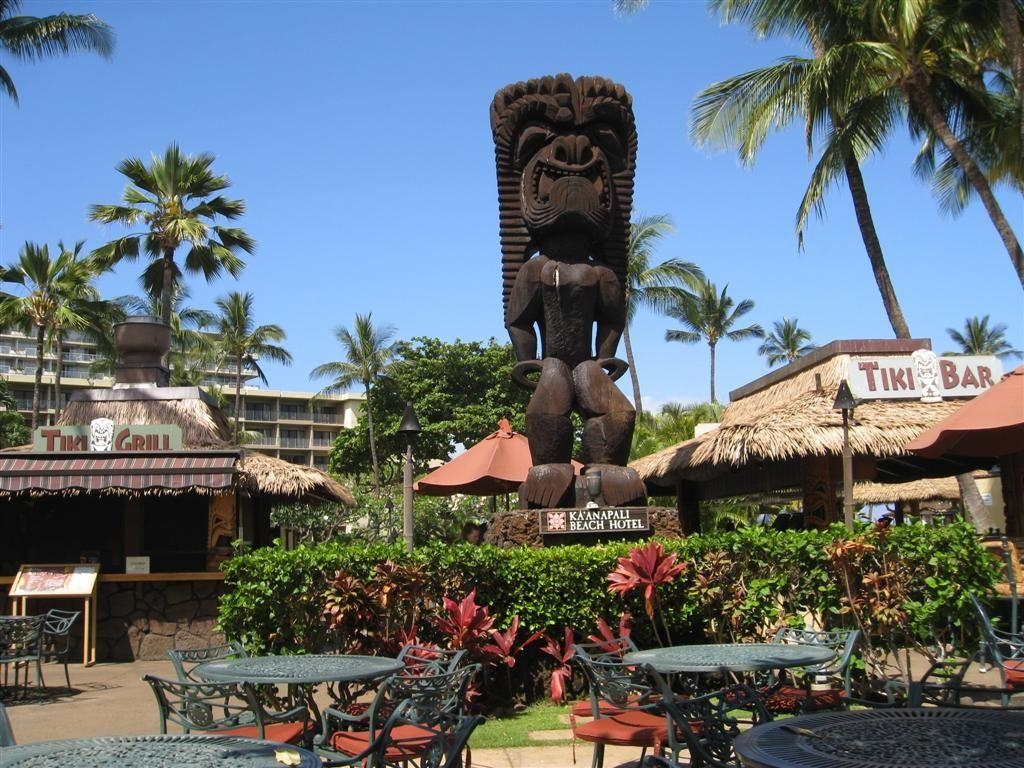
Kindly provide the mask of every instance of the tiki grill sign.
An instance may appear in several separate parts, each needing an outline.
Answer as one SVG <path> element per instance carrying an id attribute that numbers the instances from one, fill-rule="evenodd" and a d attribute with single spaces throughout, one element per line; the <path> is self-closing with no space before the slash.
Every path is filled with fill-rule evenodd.
<path id="1" fill-rule="evenodd" d="M 540 510 L 540 533 L 545 535 L 592 533 L 624 533 L 650 530 L 649 516 L 647 508 L 584 508 L 580 509 L 556 509 Z"/>
<path id="2" fill-rule="evenodd" d="M 45 427 L 37 428 L 33 434 L 33 449 L 38 452 L 50 453 L 65 452 L 150 452 L 181 450 L 182 445 L 182 435 L 180 427 L 174 424 L 152 425 L 116 425 L 111 419 L 97 418 L 88 425 Z"/>
<path id="3" fill-rule="evenodd" d="M 917 350 L 909 357 L 852 358 L 848 364 L 847 381 L 854 396 L 858 399 L 919 399 L 924 402 L 939 402 L 945 397 L 973 397 L 992 387 L 1002 376 L 1001 360 L 994 356 L 956 356 L 939 358 L 931 350 Z"/>

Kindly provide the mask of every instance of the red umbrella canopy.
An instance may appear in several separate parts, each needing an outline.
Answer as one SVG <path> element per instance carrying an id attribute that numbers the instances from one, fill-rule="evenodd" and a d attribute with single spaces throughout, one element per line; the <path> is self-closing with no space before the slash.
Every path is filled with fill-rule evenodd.
<path id="1" fill-rule="evenodd" d="M 1024 451 L 1024 365 L 1017 368 L 984 393 L 967 402 L 958 410 L 908 444 L 906 449 L 930 459 L 945 455 L 1000 457 Z"/>
<path id="2" fill-rule="evenodd" d="M 477 443 L 455 458 L 420 479 L 414 486 L 417 492 L 428 495 L 447 496 L 456 494 L 491 495 L 517 491 L 519 486 L 525 479 L 532 463 L 528 440 L 524 435 L 513 432 L 508 419 L 501 419 L 498 424 L 498 430 Z M 575 462 L 577 474 L 581 465 Z"/>

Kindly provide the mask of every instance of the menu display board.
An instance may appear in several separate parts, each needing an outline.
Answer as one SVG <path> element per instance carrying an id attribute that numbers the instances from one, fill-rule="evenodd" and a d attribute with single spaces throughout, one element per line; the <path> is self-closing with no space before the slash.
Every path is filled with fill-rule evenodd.
<path id="1" fill-rule="evenodd" d="M 21 565 L 9 595 L 11 597 L 88 597 L 94 593 L 100 565 L 96 563 L 86 564 L 61 564 Z"/>

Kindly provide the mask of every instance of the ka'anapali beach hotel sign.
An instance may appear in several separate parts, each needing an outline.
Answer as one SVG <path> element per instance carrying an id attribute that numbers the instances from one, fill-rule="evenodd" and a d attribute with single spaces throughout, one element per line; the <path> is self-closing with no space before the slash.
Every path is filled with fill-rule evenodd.
<path id="1" fill-rule="evenodd" d="M 945 398 L 973 397 L 992 387 L 1002 376 L 1001 360 L 993 356 L 964 356 L 938 357 L 929 350 L 917 350 L 908 357 L 851 358 L 847 371 L 847 381 L 854 396 L 860 400 L 879 399 L 918 399 L 924 402 L 937 402 Z"/>
<path id="2" fill-rule="evenodd" d="M 182 434 L 179 426 L 172 424 L 150 425 L 116 425 L 111 419 L 97 418 L 88 425 L 41 427 L 33 432 L 33 451 L 46 453 L 89 452 L 144 452 L 181 450 L 182 445 Z"/>
<path id="3" fill-rule="evenodd" d="M 563 534 L 624 533 L 646 531 L 650 528 L 647 508 L 604 508 L 574 508 L 540 510 L 540 533 L 545 534 Z"/>

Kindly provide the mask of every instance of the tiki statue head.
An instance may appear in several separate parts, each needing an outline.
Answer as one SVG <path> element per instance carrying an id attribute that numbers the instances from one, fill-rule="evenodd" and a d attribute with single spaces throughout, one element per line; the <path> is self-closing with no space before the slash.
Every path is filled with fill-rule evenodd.
<path id="1" fill-rule="evenodd" d="M 637 139 L 630 97 L 621 86 L 601 77 L 573 77 L 564 74 L 513 84 L 497 92 L 491 107 L 490 118 L 496 148 L 505 305 L 520 265 L 555 239 L 570 238 L 584 249 L 583 257 L 606 263 L 624 283 Z"/>

